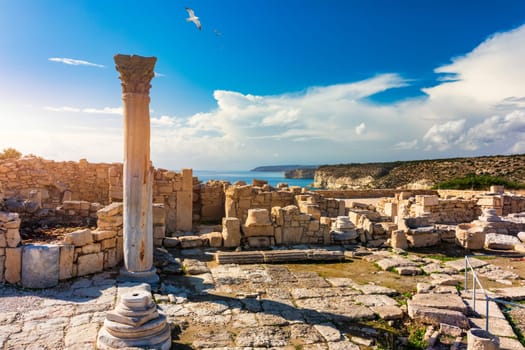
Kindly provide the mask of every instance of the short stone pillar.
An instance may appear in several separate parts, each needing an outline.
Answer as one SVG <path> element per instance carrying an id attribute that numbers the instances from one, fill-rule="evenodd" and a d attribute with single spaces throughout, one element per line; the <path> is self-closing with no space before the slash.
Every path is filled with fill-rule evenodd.
<path id="1" fill-rule="evenodd" d="M 355 225 L 353 224 L 348 216 L 338 216 L 332 224 L 331 229 L 331 237 L 333 241 L 337 243 L 339 242 L 343 242 L 351 240 L 355 240 L 359 235 L 356 230 Z"/>
<path id="2" fill-rule="evenodd" d="M 266 209 L 249 209 L 247 218 L 243 226 L 243 230 L 245 237 L 264 236 L 273 236 L 273 229 L 272 224 L 270 220 L 268 210 Z"/>
<path id="3" fill-rule="evenodd" d="M 114 310 L 107 312 L 104 324 L 99 333 L 97 339 L 97 348 L 107 350 L 130 348 L 156 349 L 167 350 L 171 348 L 171 331 L 165 315 L 157 311 L 156 305 L 152 298 L 150 290 L 144 285 L 135 288 L 122 295 L 118 304 Z"/>
<path id="4" fill-rule="evenodd" d="M 150 82 L 154 75 L 155 57 L 147 57 L 123 55 L 118 54 L 114 57 L 116 68 L 119 73 L 122 84 L 122 91 L 124 122 L 124 163 L 123 167 L 124 199 L 123 222 L 124 238 L 123 242 L 124 260 L 124 266 L 121 271 L 120 278 L 126 280 L 155 283 L 159 280 L 153 265 L 153 236 L 152 213 L 152 168 L 150 160 L 150 138 L 149 91 L 151 86 Z"/>
<path id="5" fill-rule="evenodd" d="M 405 250 L 408 249 L 408 242 L 406 238 L 405 232 L 402 230 L 396 230 L 391 233 L 391 247 Z"/>
<path id="6" fill-rule="evenodd" d="M 482 329 L 475 328 L 467 331 L 467 350 L 500 350 L 500 345 L 499 338 L 496 336 Z"/>
<path id="7" fill-rule="evenodd" d="M 240 247 L 241 238 L 240 227 L 240 222 L 238 218 L 230 217 L 226 217 L 222 219 L 222 233 L 223 243 L 224 247 L 231 248 Z"/>

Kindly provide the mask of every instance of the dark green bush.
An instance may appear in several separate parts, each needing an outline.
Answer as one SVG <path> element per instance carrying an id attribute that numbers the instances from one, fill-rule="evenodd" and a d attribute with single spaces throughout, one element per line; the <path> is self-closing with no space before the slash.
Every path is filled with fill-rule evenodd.
<path id="1" fill-rule="evenodd" d="M 475 190 L 487 190 L 493 185 L 501 185 L 508 189 L 521 189 L 525 188 L 525 184 L 523 184 L 507 180 L 503 178 L 483 174 L 479 175 L 471 174 L 465 177 L 452 179 L 448 181 L 443 182 L 433 186 L 433 189 L 445 189 L 468 190 L 470 189 Z"/>

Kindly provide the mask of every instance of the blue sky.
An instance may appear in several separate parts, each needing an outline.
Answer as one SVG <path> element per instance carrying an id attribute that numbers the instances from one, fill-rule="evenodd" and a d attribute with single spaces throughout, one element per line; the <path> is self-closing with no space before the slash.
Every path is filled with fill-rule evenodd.
<path id="1" fill-rule="evenodd" d="M 122 126 L 120 81 L 114 67 L 113 54 L 120 53 L 158 57 L 151 91 L 152 157 L 155 166 L 173 169 L 247 169 L 264 164 L 323 164 L 420 159 L 497 154 L 525 153 L 525 1 L 394 1 L 380 0 L 359 1 L 267 0 L 233 1 L 209 0 L 133 1 L 113 0 L 57 1 L 0 0 L 0 149 L 9 147 L 55 160 L 77 160 L 84 157 L 93 162 L 122 162 Z M 186 6 L 193 8 L 202 21 L 202 31 L 186 21 Z"/>

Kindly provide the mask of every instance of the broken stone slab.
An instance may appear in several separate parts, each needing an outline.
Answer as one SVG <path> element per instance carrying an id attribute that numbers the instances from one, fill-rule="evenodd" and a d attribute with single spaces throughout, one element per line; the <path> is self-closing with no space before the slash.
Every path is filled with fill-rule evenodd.
<path id="1" fill-rule="evenodd" d="M 306 251 L 307 259 L 313 261 L 344 261 L 345 259 L 345 252 L 338 250 L 315 249 L 311 249 Z"/>
<path id="2" fill-rule="evenodd" d="M 257 264 L 264 263 L 264 255 L 259 251 L 247 251 L 245 252 L 217 252 L 215 255 L 215 259 L 218 264 Z"/>
<path id="3" fill-rule="evenodd" d="M 474 305 L 472 299 L 465 299 L 465 302 L 468 306 L 471 312 L 478 315 L 482 317 L 487 317 L 486 302 L 484 301 L 476 300 L 476 307 L 474 311 Z M 488 305 L 489 309 L 488 311 L 490 319 L 505 319 L 505 317 L 498 306 L 494 301 L 489 301 Z"/>
<path id="4" fill-rule="evenodd" d="M 467 314 L 467 306 L 459 295 L 441 294 L 415 294 L 409 302 L 414 307 L 418 306 L 423 307 L 429 307 L 441 309 L 452 310 L 460 312 L 463 314 Z"/>
<path id="5" fill-rule="evenodd" d="M 451 276 L 447 274 L 436 273 L 429 275 L 432 279 L 432 285 L 442 285 L 453 286 L 457 286 L 460 281 L 457 276 Z"/>
<path id="6" fill-rule="evenodd" d="M 404 313 L 401 308 L 395 305 L 381 305 L 377 306 L 372 306 L 371 309 L 382 319 L 387 321 L 390 320 L 395 320 L 402 319 L 404 314 Z"/>
<path id="7" fill-rule="evenodd" d="M 505 250 L 513 250 L 515 245 L 520 243 L 520 241 L 517 237 L 509 235 L 493 233 L 488 233 L 485 237 L 485 247 L 490 249 Z"/>
<path id="8" fill-rule="evenodd" d="M 191 235 L 193 236 L 182 236 L 178 237 L 178 238 L 180 242 L 181 248 L 185 249 L 190 248 L 198 248 L 203 246 L 204 244 L 203 239 L 199 236 L 195 236 Z"/>
<path id="9" fill-rule="evenodd" d="M 22 286 L 26 288 L 48 288 L 56 286 L 58 284 L 59 276 L 59 257 L 60 253 L 59 246 L 46 244 L 47 245 L 25 245 L 22 254 L 22 271 L 21 278 Z"/>
<path id="10" fill-rule="evenodd" d="M 492 318 L 489 321 L 489 331 L 493 334 L 502 337 L 506 337 L 515 338 L 516 336 L 512 328 L 506 319 Z M 486 318 L 468 318 L 472 328 L 478 328 L 485 329 L 486 323 Z"/>
<path id="11" fill-rule="evenodd" d="M 435 273 L 452 275 L 450 274 L 458 274 L 457 270 L 450 267 L 444 267 L 439 263 L 431 263 L 421 267 L 422 270 L 427 274 L 433 274 Z"/>
<path id="12" fill-rule="evenodd" d="M 358 295 L 354 297 L 354 301 L 360 304 L 367 306 L 386 306 L 384 305 L 393 306 L 397 306 L 397 301 L 384 294 L 371 294 L 367 295 Z"/>
<path id="13" fill-rule="evenodd" d="M 458 311 L 415 305 L 409 301 L 407 302 L 408 306 L 408 313 L 411 318 L 416 321 L 426 324 L 430 324 L 435 326 L 439 326 L 442 322 L 443 323 L 458 327 L 462 329 L 469 329 L 469 323 L 467 317 L 462 313 Z"/>
<path id="14" fill-rule="evenodd" d="M 398 267 L 406 267 L 410 266 L 413 267 L 417 266 L 417 264 L 407 259 L 400 257 L 388 257 L 390 258 L 383 259 L 375 262 L 382 270 L 388 271 Z"/>
<path id="15" fill-rule="evenodd" d="M 205 262 L 195 259 L 191 259 L 187 258 L 183 260 L 182 264 L 184 269 L 188 274 L 193 275 L 201 274 L 205 273 L 209 273 L 210 271 Z"/>
<path id="16" fill-rule="evenodd" d="M 264 261 L 267 263 L 292 262 L 307 261 L 307 256 L 306 251 L 298 250 L 277 250 L 273 251 L 263 251 L 262 253 L 264 257 Z"/>
<path id="17" fill-rule="evenodd" d="M 516 301 L 525 300 L 525 287 L 522 286 L 520 287 L 499 288 L 494 290 L 494 291 L 498 297 L 502 299 Z"/>
<path id="18" fill-rule="evenodd" d="M 400 266 L 393 269 L 400 275 L 409 276 L 413 276 L 422 274 L 423 272 L 419 267 L 415 266 Z"/>
<path id="19" fill-rule="evenodd" d="M 364 294 L 383 294 L 391 296 L 399 294 L 396 290 L 390 288 L 372 284 L 369 283 L 364 285 L 354 284 L 353 287 L 354 288 L 360 291 Z"/>
<path id="20" fill-rule="evenodd" d="M 67 244 L 71 244 L 77 247 L 79 247 L 93 243 L 93 237 L 92 233 L 90 229 L 84 229 L 68 233 L 65 234 L 64 240 Z"/>
<path id="21" fill-rule="evenodd" d="M 445 262 L 445 266 L 455 269 L 455 270 L 460 272 L 465 270 L 465 259 L 457 259 L 459 260 L 454 260 Z M 489 264 L 489 262 L 478 259 L 471 257 L 469 257 L 469 261 L 470 263 L 469 268 L 471 267 L 475 269 Z"/>

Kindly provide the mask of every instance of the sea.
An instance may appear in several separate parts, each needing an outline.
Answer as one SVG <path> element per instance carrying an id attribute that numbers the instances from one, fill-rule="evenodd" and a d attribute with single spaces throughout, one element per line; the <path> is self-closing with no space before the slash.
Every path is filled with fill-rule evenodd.
<path id="1" fill-rule="evenodd" d="M 284 172 L 274 172 L 252 171 L 237 171 L 229 170 L 231 171 L 209 170 L 193 170 L 193 176 L 197 176 L 200 181 L 204 183 L 210 180 L 221 180 L 228 181 L 233 184 L 238 181 L 243 181 L 247 184 L 252 184 L 252 179 L 262 180 L 266 180 L 268 184 L 274 187 L 281 183 L 286 183 L 290 186 L 312 187 L 313 179 L 289 179 L 284 177 Z"/>

